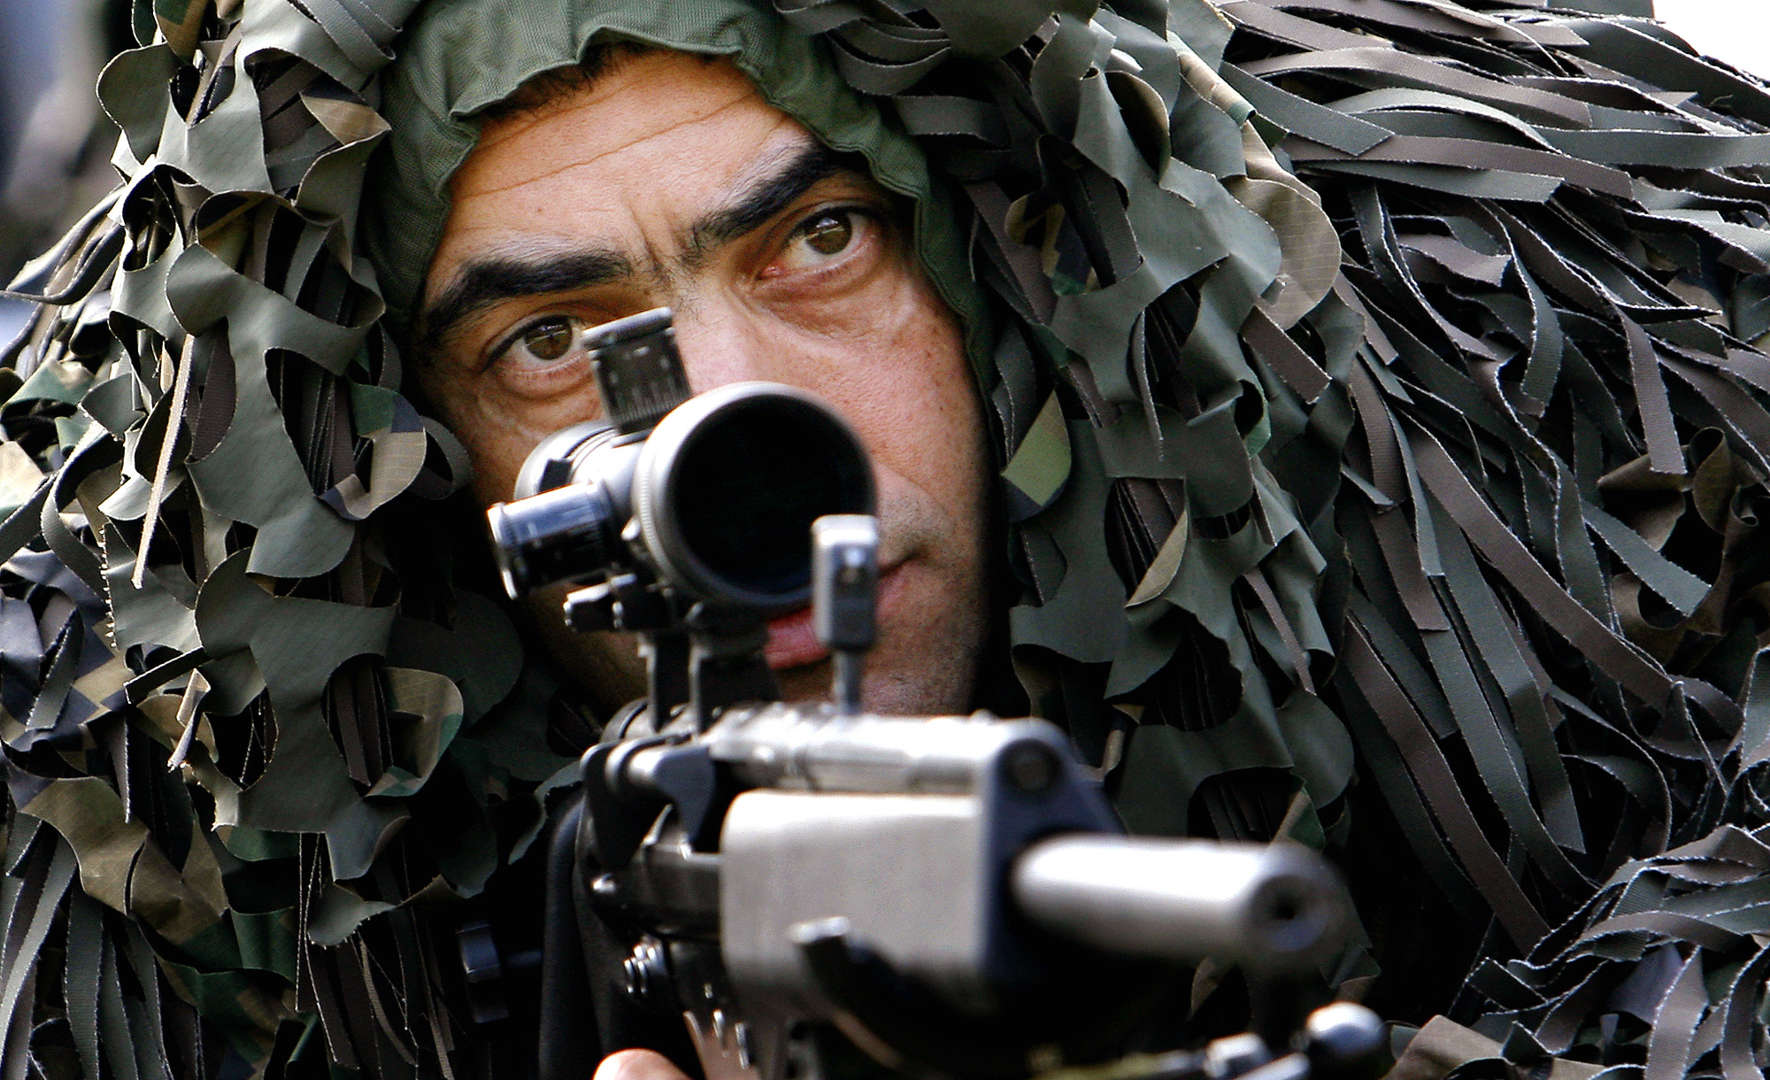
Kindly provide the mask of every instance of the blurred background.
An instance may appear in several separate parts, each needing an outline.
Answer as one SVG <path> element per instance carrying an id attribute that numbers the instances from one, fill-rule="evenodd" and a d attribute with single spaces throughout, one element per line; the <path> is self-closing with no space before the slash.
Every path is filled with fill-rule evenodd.
<path id="1" fill-rule="evenodd" d="M 1658 18 L 1679 33 L 1699 51 L 1770 79 L 1770 5 L 1760 0 L 1656 0 L 1655 9 Z"/>
<path id="2" fill-rule="evenodd" d="M 106 57 L 135 44 L 129 26 L 130 0 L 0 0 L 0 289 L 6 285 L 26 260 L 52 244 L 64 229 L 116 182 L 108 161 L 117 135 L 98 107 L 93 88 Z M 0 299 L 0 347 L 11 340 L 23 325 L 28 308 L 21 302 Z"/>
<path id="3" fill-rule="evenodd" d="M 108 162 L 116 134 L 96 104 L 93 87 L 105 58 L 135 43 L 129 27 L 130 0 L 0 0 L 0 287 L 10 280 L 27 259 L 54 243 L 62 231 L 115 182 Z M 1770 78 L 1770 4 L 1760 0 L 1657 0 L 1657 16 L 1703 52 Z M 23 303 L 0 298 L 0 347 L 13 339 L 23 326 L 29 309 Z"/>

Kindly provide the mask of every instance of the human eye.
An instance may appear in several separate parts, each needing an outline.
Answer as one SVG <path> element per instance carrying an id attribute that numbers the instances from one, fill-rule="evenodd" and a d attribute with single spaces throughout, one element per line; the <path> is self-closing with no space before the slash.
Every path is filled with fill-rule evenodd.
<path id="1" fill-rule="evenodd" d="M 572 361 L 581 351 L 577 344 L 587 324 L 582 319 L 563 315 L 547 315 L 526 322 L 496 344 L 490 353 L 489 360 L 492 365 L 507 365 L 530 369 L 554 367 Z"/>
<path id="2" fill-rule="evenodd" d="M 814 210 L 799 222 L 786 237 L 778 254 L 763 271 L 765 277 L 817 271 L 837 266 L 860 254 L 877 239 L 881 224 L 876 214 L 860 207 L 836 206 Z"/>

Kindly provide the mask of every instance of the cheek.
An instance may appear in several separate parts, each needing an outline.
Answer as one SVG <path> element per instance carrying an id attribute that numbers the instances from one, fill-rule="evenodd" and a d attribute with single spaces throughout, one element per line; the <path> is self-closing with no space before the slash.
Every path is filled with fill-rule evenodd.
<path id="1" fill-rule="evenodd" d="M 854 416 L 886 463 L 910 476 L 925 478 L 923 485 L 943 502 L 967 507 L 981 497 L 987 462 L 980 404 L 965 357 L 959 324 L 926 285 L 908 289 L 886 330 L 873 335 L 862 377 L 867 386 Z"/>
<path id="2" fill-rule="evenodd" d="M 571 402 L 545 403 L 515 399 L 473 382 L 435 386 L 427 383 L 425 387 L 446 425 L 462 443 L 474 468 L 473 489 L 482 506 L 510 499 L 516 477 L 528 453 L 544 436 L 585 418 Z"/>

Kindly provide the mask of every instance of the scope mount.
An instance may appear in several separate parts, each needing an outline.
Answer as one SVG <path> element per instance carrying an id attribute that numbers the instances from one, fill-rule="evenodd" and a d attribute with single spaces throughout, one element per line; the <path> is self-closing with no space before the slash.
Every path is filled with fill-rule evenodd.
<path id="1" fill-rule="evenodd" d="M 635 634 L 647 670 L 645 708 L 655 729 L 684 713 L 703 732 L 732 704 L 777 702 L 780 690 L 765 658 L 769 619 L 813 603 L 813 627 L 834 658 L 837 712 L 851 714 L 859 710 L 861 658 L 872 643 L 877 536 L 872 510 L 872 475 L 859 440 L 834 411 L 800 389 L 759 383 L 730 384 L 693 396 L 666 307 L 591 327 L 579 339 L 591 362 L 606 418 L 556 432 L 537 446 L 519 472 L 514 501 L 489 511 L 500 568 L 512 598 L 560 579 L 579 583 L 561 603 L 565 624 L 577 632 L 619 631 Z M 747 493 L 752 512 L 715 520 L 696 510 L 701 503 L 727 498 L 734 487 Z"/>

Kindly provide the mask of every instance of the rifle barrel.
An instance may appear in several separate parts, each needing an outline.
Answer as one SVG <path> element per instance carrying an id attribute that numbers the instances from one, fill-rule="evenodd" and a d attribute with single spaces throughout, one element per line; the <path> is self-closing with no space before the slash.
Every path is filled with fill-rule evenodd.
<path id="1" fill-rule="evenodd" d="M 1126 955 L 1193 962 L 1209 957 L 1268 974 L 1299 972 L 1328 959 L 1340 947 L 1347 920 L 1343 889 L 1331 867 L 1317 853 L 1296 845 L 1235 844 L 1072 833 L 1040 840 L 1020 855 L 1011 869 L 1010 891 L 1020 911 L 1039 927 L 1062 938 Z"/>

